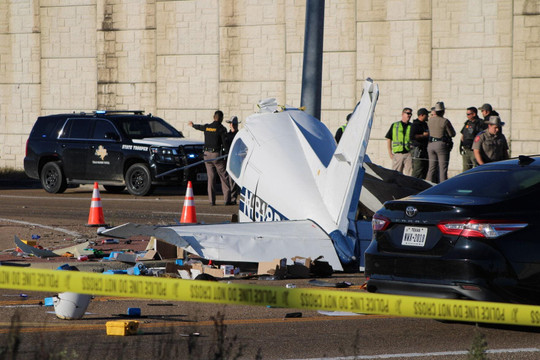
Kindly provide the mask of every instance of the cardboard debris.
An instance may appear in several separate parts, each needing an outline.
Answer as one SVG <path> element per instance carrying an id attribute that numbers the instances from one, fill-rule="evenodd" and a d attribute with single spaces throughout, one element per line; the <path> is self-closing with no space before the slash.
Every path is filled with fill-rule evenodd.
<path id="1" fill-rule="evenodd" d="M 165 273 L 172 274 L 178 274 L 183 279 L 195 279 L 198 275 L 203 274 L 207 274 L 217 278 L 229 277 L 239 273 L 239 269 L 231 265 L 223 265 L 222 264 L 220 268 L 216 268 L 209 265 L 204 265 L 201 263 L 195 263 L 183 265 L 179 265 L 174 263 L 166 263 Z"/>
<path id="2" fill-rule="evenodd" d="M 271 261 L 265 262 L 259 262 L 257 274 L 264 275 L 268 274 L 278 276 L 285 276 L 287 272 L 287 261 L 286 257 L 281 259 L 275 259 Z"/>
<path id="3" fill-rule="evenodd" d="M 160 258 L 156 250 L 147 250 L 144 256 L 139 259 L 141 260 L 156 260 Z"/>
<path id="4" fill-rule="evenodd" d="M 200 273 L 198 274 L 208 274 L 213 276 L 217 278 L 221 278 L 224 277 L 224 273 L 222 269 L 215 268 L 208 265 L 198 264 L 191 264 L 192 268 L 191 270 L 193 278 L 197 276 L 193 276 L 195 271 Z"/>
<path id="5" fill-rule="evenodd" d="M 60 249 L 54 250 L 52 251 L 55 253 L 59 255 L 61 255 L 67 252 L 72 253 L 74 257 L 85 256 L 91 256 L 94 254 L 92 249 L 89 249 L 90 245 L 89 241 L 76 245 Z"/>
<path id="6" fill-rule="evenodd" d="M 185 257 L 184 250 L 180 248 L 175 245 L 171 244 L 156 238 L 152 236 L 146 248 L 147 253 L 143 259 L 145 260 L 152 259 L 162 259 L 160 260 L 169 259 L 176 259 Z"/>
<path id="7" fill-rule="evenodd" d="M 306 258 L 307 257 L 296 256 L 290 259 L 294 262 L 294 264 L 302 265 L 308 268 L 308 270 L 311 266 L 312 261 L 310 257 Z"/>

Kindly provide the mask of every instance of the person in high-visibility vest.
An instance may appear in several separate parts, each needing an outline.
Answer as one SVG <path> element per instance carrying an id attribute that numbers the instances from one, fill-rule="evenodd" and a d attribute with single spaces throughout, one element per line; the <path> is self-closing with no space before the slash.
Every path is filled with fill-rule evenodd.
<path id="1" fill-rule="evenodd" d="M 412 173 L 412 157 L 410 151 L 411 150 L 410 143 L 410 121 L 412 114 L 412 109 L 407 107 L 402 110 L 402 116 L 401 121 L 398 121 L 392 124 L 386 135 L 388 149 L 389 155 L 392 160 L 392 169 L 396 170 L 410 176 Z"/>
<path id="2" fill-rule="evenodd" d="M 349 120 L 352 115 L 352 113 L 349 113 L 346 118 L 347 123 L 338 128 L 336 132 L 335 137 L 336 143 L 339 143 L 340 140 L 346 127 Z"/>

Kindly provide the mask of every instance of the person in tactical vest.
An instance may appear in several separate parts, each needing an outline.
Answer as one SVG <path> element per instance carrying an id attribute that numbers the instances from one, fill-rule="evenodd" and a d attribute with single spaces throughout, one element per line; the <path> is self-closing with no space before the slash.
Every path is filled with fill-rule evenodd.
<path id="1" fill-rule="evenodd" d="M 428 167 L 428 155 L 427 151 L 429 132 L 427 120 L 429 112 L 426 108 L 422 108 L 417 111 L 418 118 L 414 120 L 411 127 L 410 135 L 412 162 L 412 176 L 417 178 L 424 179 L 426 178 Z"/>
<path id="2" fill-rule="evenodd" d="M 472 149 L 473 142 L 477 134 L 486 129 L 483 121 L 477 115 L 477 107 L 468 107 L 466 114 L 467 118 L 461 131 L 460 152 L 462 156 L 463 164 L 463 171 L 465 171 L 477 166 L 478 166 L 474 153 Z"/>
<path id="3" fill-rule="evenodd" d="M 230 180 L 226 168 L 226 161 L 219 157 L 227 143 L 227 130 L 222 124 L 224 113 L 218 109 L 214 114 L 212 123 L 203 125 L 193 124 L 192 120 L 188 124 L 197 130 L 204 132 L 204 157 L 208 179 L 208 194 L 211 205 L 215 205 L 216 196 L 215 183 L 215 174 L 217 173 L 221 181 L 222 190 L 224 197 L 225 205 L 231 205 L 231 197 Z"/>

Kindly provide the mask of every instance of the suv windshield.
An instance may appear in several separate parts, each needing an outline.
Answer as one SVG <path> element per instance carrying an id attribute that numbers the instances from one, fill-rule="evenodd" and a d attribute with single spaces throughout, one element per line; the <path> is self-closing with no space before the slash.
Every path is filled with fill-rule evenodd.
<path id="1" fill-rule="evenodd" d="M 138 139 L 156 137 L 183 137 L 182 133 L 178 131 L 161 119 L 154 117 L 128 117 L 124 118 L 120 118 L 117 120 L 123 132 L 131 139 Z"/>
<path id="2" fill-rule="evenodd" d="M 500 199 L 508 198 L 525 193 L 532 190 L 540 188 L 540 168 L 522 167 L 516 166 L 505 169 L 494 169 L 474 171 L 464 173 L 449 179 L 436 186 L 422 192 L 421 195 L 435 195 L 485 197 Z"/>

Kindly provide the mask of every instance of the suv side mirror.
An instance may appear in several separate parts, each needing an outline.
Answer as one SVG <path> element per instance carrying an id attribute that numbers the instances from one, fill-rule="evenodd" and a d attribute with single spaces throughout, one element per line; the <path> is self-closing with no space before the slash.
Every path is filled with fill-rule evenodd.
<path id="1" fill-rule="evenodd" d="M 117 141 L 121 140 L 117 133 L 113 132 L 107 132 L 104 134 L 104 138 L 107 139 L 109 139 Z"/>

